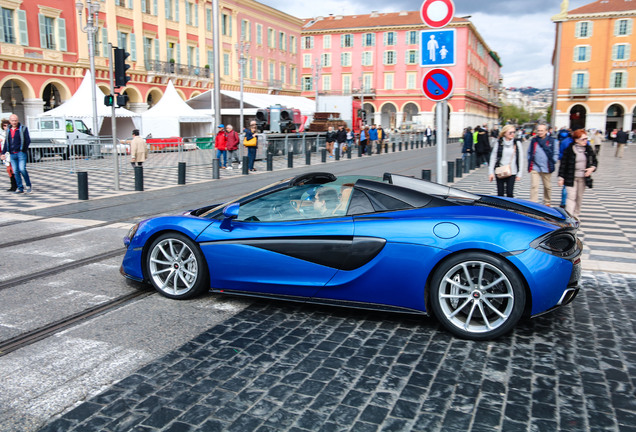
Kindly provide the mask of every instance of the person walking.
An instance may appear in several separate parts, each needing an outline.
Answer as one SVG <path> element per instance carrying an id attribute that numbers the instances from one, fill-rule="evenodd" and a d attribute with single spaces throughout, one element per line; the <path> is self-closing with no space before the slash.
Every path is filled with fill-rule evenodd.
<path id="1" fill-rule="evenodd" d="M 342 157 L 344 151 L 346 150 L 347 134 L 343 125 L 342 124 L 338 126 L 338 130 L 336 132 L 336 140 L 335 151 L 337 152 L 341 152 L 339 153 Z"/>
<path id="2" fill-rule="evenodd" d="M 368 126 L 363 126 L 361 129 L 360 133 L 359 144 L 361 148 L 361 155 L 365 155 L 366 153 L 366 149 L 368 141 L 368 130 L 369 130 Z"/>
<path id="3" fill-rule="evenodd" d="M 32 185 L 26 168 L 28 148 L 31 142 L 28 128 L 20 124 L 17 114 L 13 114 L 9 117 L 10 127 L 7 131 L 0 159 L 4 160 L 7 158 L 6 153 L 10 153 L 10 163 L 16 179 L 16 189 L 13 193 L 20 194 L 25 193 L 25 184 L 26 186 L 26 193 L 32 193 Z"/>
<path id="4" fill-rule="evenodd" d="M 347 152 L 353 146 L 354 142 L 355 135 L 353 131 L 349 128 L 346 128 L 346 142 Z"/>
<path id="5" fill-rule="evenodd" d="M 591 174 L 597 169 L 598 163 L 597 158 L 593 149 L 588 143 L 588 136 L 584 129 L 579 129 L 573 132 L 573 136 L 574 142 L 565 149 L 558 173 L 558 182 L 560 186 L 565 186 L 567 190 L 567 197 L 565 210 L 577 218 L 580 216 L 582 202 L 586 184 L 591 188 Z"/>
<path id="6" fill-rule="evenodd" d="M 227 138 L 224 124 L 219 124 L 217 133 L 215 138 L 216 158 L 219 159 L 220 169 L 226 169 L 227 165 Z"/>
<path id="7" fill-rule="evenodd" d="M 628 133 L 626 132 L 621 128 L 616 133 L 616 137 L 615 139 L 617 146 L 615 154 L 615 157 L 622 158 L 623 158 L 624 148 L 626 145 L 628 141 Z"/>
<path id="8" fill-rule="evenodd" d="M 492 148 L 490 144 L 487 130 L 482 127 L 478 126 L 474 129 L 477 133 L 477 142 L 475 145 L 475 150 L 477 154 L 478 165 L 487 165 L 489 160 Z"/>
<path id="9" fill-rule="evenodd" d="M 463 139 L 462 153 L 464 162 L 470 157 L 474 150 L 473 147 L 473 137 L 472 130 L 469 126 L 464 130 Z"/>
<path id="10" fill-rule="evenodd" d="M 256 122 L 254 121 L 250 123 L 250 127 L 244 129 L 244 135 L 245 133 L 243 144 L 247 149 L 248 155 L 248 167 L 249 171 L 257 171 L 254 167 L 254 163 L 256 158 L 258 141 L 256 135 L 257 129 Z"/>
<path id="11" fill-rule="evenodd" d="M 235 160 L 238 164 L 238 169 L 241 169 L 242 166 L 238 151 L 240 139 L 238 133 L 234 130 L 232 125 L 228 124 L 226 127 L 226 145 L 227 157 L 229 161 L 226 169 L 231 170 L 233 169 L 233 163 Z"/>
<path id="12" fill-rule="evenodd" d="M 375 148 L 376 148 L 378 141 L 378 132 L 376 124 L 375 125 L 374 123 L 368 131 L 368 138 L 369 142 L 370 150 L 369 154 L 373 154 L 374 147 Z"/>
<path id="13" fill-rule="evenodd" d="M 336 134 L 334 130 L 333 126 L 329 126 L 325 137 L 326 145 L 326 150 L 330 158 L 333 158 L 333 152 L 334 144 L 336 140 Z"/>
<path id="14" fill-rule="evenodd" d="M 515 138 L 516 130 L 513 125 L 505 125 L 502 129 L 491 153 L 489 167 L 489 181 L 491 182 L 496 178 L 497 190 L 498 196 L 514 197 L 514 186 L 516 181 L 520 181 L 522 177 L 523 167 L 523 149 L 521 140 Z"/>
<path id="15" fill-rule="evenodd" d="M 7 173 L 10 179 L 11 187 L 6 191 L 11 192 L 15 192 L 17 189 L 17 185 L 15 177 L 10 161 L 10 155 L 5 154 L 6 157 L 3 162 L 6 168 Z M 10 123 L 8 119 L 2 119 L 1 123 L 0 134 L 0 150 L 3 146 L 6 138 L 6 133 Z"/>
<path id="16" fill-rule="evenodd" d="M 147 155 L 147 150 L 146 143 L 144 139 L 140 137 L 140 132 L 138 129 L 134 129 L 132 132 L 133 139 L 130 142 L 131 166 L 134 168 L 136 166 L 142 166 L 146 159 Z"/>
<path id="17" fill-rule="evenodd" d="M 592 141 L 597 159 L 600 155 L 600 152 L 602 144 L 603 144 L 604 138 L 603 132 L 600 130 L 596 130 L 596 131 L 593 136 Z"/>
<path id="18" fill-rule="evenodd" d="M 558 159 L 558 142 L 554 138 L 547 135 L 547 124 L 538 124 L 536 130 L 537 134 L 532 139 L 529 145 L 527 154 L 528 164 L 528 171 L 531 177 L 530 201 L 538 202 L 538 194 L 539 182 L 542 182 L 544 191 L 543 198 L 543 204 L 549 206 L 550 204 L 552 186 L 551 185 L 551 177 Z"/>

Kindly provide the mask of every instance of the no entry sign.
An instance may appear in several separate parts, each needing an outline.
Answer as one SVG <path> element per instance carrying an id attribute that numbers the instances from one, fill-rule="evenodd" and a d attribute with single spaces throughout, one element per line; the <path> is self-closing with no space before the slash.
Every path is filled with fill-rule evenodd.
<path id="1" fill-rule="evenodd" d="M 440 28 L 446 26 L 453 18 L 455 10 L 454 4 L 452 0 L 424 0 L 420 10 L 422 21 L 431 28 Z"/>
<path id="2" fill-rule="evenodd" d="M 445 69 L 439 68 L 429 70 L 424 76 L 422 83 L 422 89 L 426 97 L 433 101 L 441 101 L 447 99 L 452 93 L 454 85 L 454 81 L 451 73 Z"/>

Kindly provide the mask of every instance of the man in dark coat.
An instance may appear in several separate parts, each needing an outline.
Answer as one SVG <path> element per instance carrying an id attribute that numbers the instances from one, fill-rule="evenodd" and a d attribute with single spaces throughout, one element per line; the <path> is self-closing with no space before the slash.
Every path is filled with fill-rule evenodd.
<path id="1" fill-rule="evenodd" d="M 617 131 L 616 138 L 617 149 L 616 150 L 615 157 L 622 158 L 623 156 L 624 148 L 628 141 L 628 134 L 622 129 L 621 129 Z"/>
<path id="2" fill-rule="evenodd" d="M 478 164 L 487 164 L 488 162 L 491 150 L 492 149 L 490 145 L 487 130 L 479 126 L 478 125 L 475 129 L 477 133 L 477 142 L 475 146 L 475 150 L 477 157 Z"/>

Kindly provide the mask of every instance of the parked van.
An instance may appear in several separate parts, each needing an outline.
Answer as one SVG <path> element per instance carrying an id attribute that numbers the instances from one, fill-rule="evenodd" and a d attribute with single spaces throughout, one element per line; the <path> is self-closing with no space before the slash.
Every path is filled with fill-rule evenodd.
<path id="1" fill-rule="evenodd" d="M 29 162 L 39 162 L 43 157 L 60 155 L 65 161 L 72 156 L 90 156 L 94 154 L 99 154 L 99 146 L 91 131 L 81 119 L 74 118 L 54 117 L 38 117 L 34 118 L 30 118 L 28 124 L 31 141 L 29 148 Z"/>

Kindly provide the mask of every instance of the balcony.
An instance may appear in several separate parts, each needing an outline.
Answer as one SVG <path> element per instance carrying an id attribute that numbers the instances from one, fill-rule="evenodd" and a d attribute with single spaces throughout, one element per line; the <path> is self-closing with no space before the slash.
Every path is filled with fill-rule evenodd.
<path id="1" fill-rule="evenodd" d="M 169 62 L 154 60 L 146 60 L 145 65 L 149 74 L 153 73 L 160 76 L 175 76 L 190 78 L 210 78 L 211 74 L 209 68 L 207 68 L 196 66 L 190 66 L 178 63 Z"/>
<path id="2" fill-rule="evenodd" d="M 590 93 L 590 88 L 588 87 L 574 87 L 570 89 L 570 98 L 573 99 L 583 99 L 588 97 Z"/>

